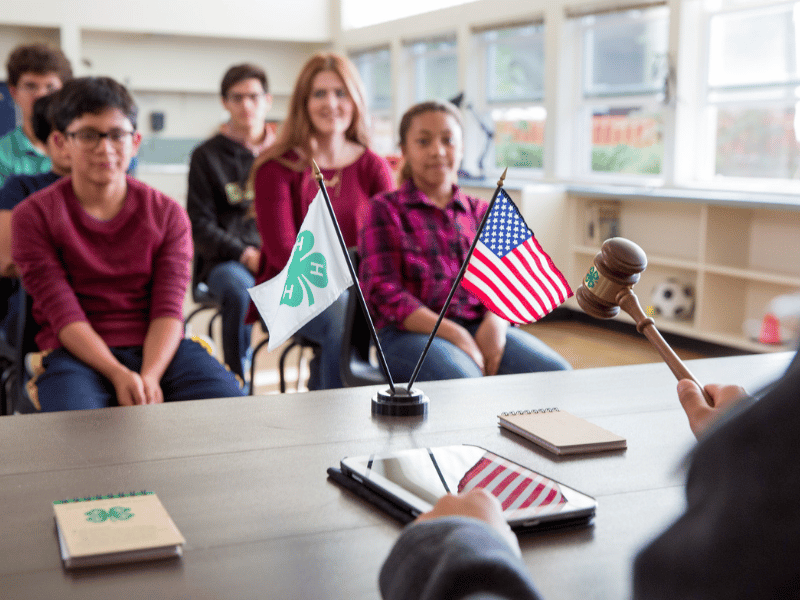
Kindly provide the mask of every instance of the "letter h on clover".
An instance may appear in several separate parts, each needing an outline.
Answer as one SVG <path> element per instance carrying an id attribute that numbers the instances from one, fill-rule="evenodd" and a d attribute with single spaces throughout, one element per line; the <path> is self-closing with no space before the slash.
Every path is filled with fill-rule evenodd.
<path id="1" fill-rule="evenodd" d="M 302 302 L 307 292 L 308 298 L 308 305 L 312 306 L 315 302 L 311 285 L 323 289 L 328 285 L 327 264 L 325 256 L 319 252 L 313 252 L 314 236 L 310 231 L 302 231 L 299 235 L 292 254 L 286 281 L 280 303 L 292 307 L 298 307 Z"/>

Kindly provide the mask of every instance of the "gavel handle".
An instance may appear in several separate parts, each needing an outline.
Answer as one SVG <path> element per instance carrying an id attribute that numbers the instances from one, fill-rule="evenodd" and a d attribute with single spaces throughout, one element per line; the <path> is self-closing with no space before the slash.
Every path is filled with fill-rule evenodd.
<path id="1" fill-rule="evenodd" d="M 691 372 L 663 338 L 651 318 L 647 317 L 643 311 L 636 296 L 630 288 L 626 288 L 617 295 L 616 301 L 618 305 L 636 321 L 637 330 L 647 338 L 659 353 L 667 365 L 678 380 L 688 379 L 694 382 L 700 389 L 709 406 L 714 406 L 713 400 L 706 391 L 704 387 Z"/>

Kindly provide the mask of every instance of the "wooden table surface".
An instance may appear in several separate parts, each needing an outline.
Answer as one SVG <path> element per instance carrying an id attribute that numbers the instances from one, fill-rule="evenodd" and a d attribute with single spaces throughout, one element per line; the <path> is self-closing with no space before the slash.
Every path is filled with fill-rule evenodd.
<path id="1" fill-rule="evenodd" d="M 345 456 L 407 448 L 468 443 L 485 447 L 597 498 L 599 506 L 593 527 L 579 531 L 525 535 L 521 540 L 524 557 L 545 599 L 620 599 L 629 596 L 631 562 L 637 550 L 676 516 L 683 506 L 683 459 L 694 441 L 675 393 L 675 381 L 665 365 L 654 364 L 419 384 L 431 400 L 427 419 L 371 418 L 370 399 L 375 387 L 320 392 L 0 418 L 0 597 L 9 599 L 208 598 L 378 599 L 377 572 L 401 529 L 397 523 L 327 480 L 326 469 Z M 155 490 L 187 540 L 183 559 L 70 572 L 62 569 L 53 520 L 52 500 L 141 489 Z M 498 412 L 550 407 L 565 409 L 627 438 L 628 450 L 561 459 L 496 426 Z M 689 366 L 701 382 L 738 382 L 752 391 L 782 373 L 792 356 L 785 353 L 690 361 Z"/>

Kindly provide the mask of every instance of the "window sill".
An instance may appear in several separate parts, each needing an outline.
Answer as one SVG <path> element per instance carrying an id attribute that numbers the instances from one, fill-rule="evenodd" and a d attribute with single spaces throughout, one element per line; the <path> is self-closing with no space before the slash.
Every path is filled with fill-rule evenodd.
<path id="1" fill-rule="evenodd" d="M 622 198 L 649 201 L 692 201 L 709 204 L 742 207 L 787 210 L 800 210 L 800 195 L 775 193 L 698 188 L 608 184 L 598 184 L 518 179 L 506 179 L 503 187 L 510 190 L 521 190 L 530 186 L 562 187 L 568 194 L 607 199 Z M 459 185 L 463 187 L 480 188 L 494 190 L 497 185 L 497 179 L 487 177 L 482 179 L 459 179 Z"/>

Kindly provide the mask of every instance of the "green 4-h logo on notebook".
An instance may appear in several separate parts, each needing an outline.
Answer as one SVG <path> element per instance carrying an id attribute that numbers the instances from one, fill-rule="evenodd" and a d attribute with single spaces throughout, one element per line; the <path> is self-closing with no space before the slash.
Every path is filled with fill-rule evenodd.
<path id="1" fill-rule="evenodd" d="M 280 304 L 296 307 L 300 305 L 304 298 L 304 289 L 308 296 L 308 305 L 311 306 L 315 303 L 311 285 L 321 289 L 328 285 L 327 262 L 325 256 L 319 252 L 313 252 L 315 238 L 312 231 L 301 231 L 297 238 L 297 241 L 293 250 Z"/>
<path id="2" fill-rule="evenodd" d="M 116 520 L 126 520 L 132 518 L 134 515 L 129 507 L 118 507 L 109 508 L 108 511 L 101 509 L 94 509 L 85 513 L 88 522 L 99 523 L 109 520 L 115 521 Z"/>

